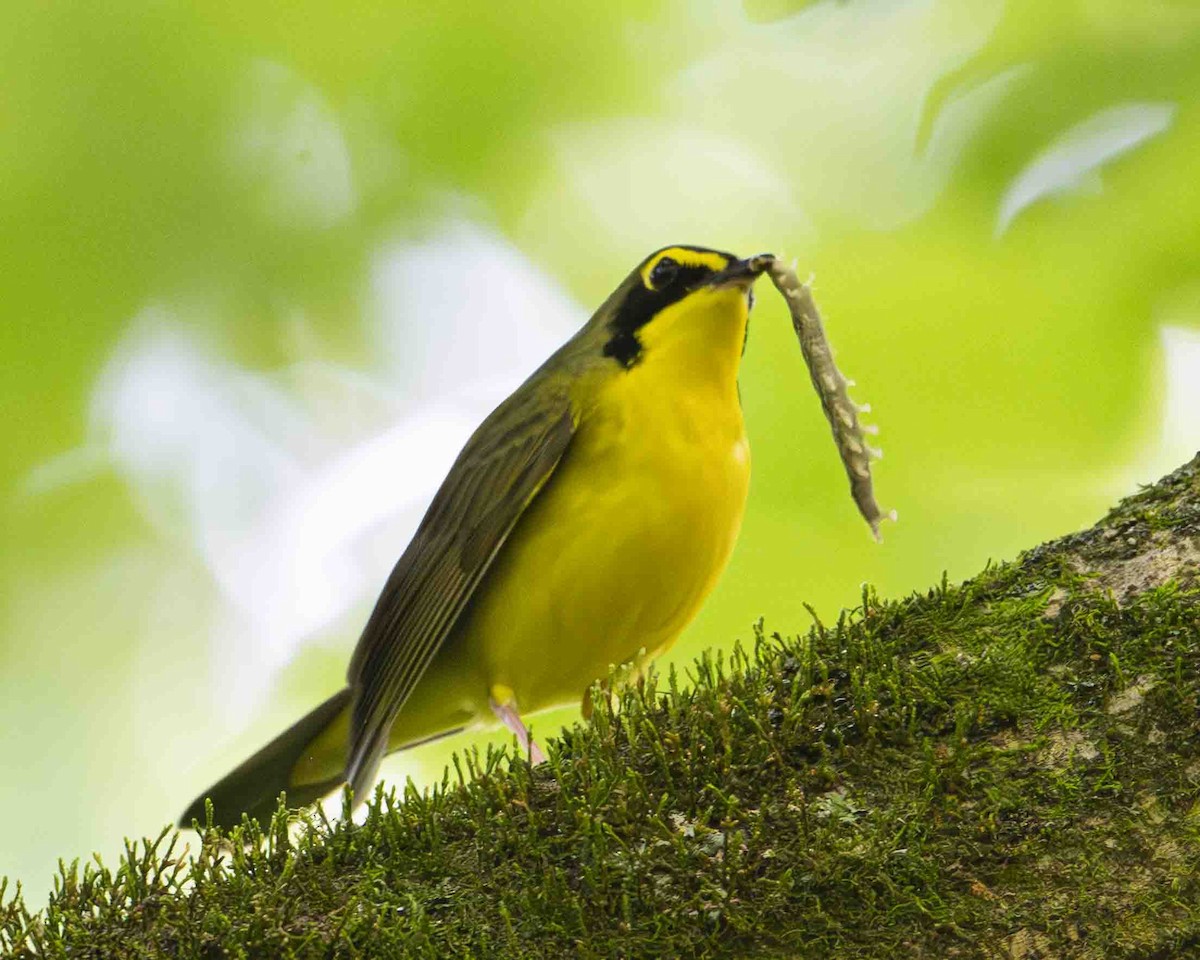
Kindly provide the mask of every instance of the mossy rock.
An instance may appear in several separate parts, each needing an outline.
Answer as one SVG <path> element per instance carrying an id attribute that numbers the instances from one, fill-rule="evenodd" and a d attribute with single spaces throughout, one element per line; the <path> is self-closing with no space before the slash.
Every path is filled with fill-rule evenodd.
<path id="1" fill-rule="evenodd" d="M 278 815 L 265 835 L 250 823 L 227 836 L 209 829 L 195 860 L 182 860 L 172 834 L 132 847 L 116 871 L 93 865 L 65 868 L 47 907 L 34 915 L 11 896 L 0 912 L 0 948 L 18 957 L 871 957 L 1150 958 L 1200 955 L 1200 588 L 1200 462 L 1199 458 L 1121 504 L 1093 529 L 1042 546 L 966 582 L 892 602 L 865 591 L 860 607 L 795 639 L 758 632 L 753 650 L 702 659 L 687 683 L 673 676 L 629 689 L 613 711 L 602 696 L 591 720 L 550 743 L 550 762 L 534 770 L 501 751 L 458 759 L 440 789 L 375 795 L 363 825 Z"/>

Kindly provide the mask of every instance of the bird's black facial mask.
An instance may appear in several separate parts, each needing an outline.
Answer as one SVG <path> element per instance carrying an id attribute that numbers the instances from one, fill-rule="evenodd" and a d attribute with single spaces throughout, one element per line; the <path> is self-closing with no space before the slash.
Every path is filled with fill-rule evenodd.
<path id="1" fill-rule="evenodd" d="M 609 322 L 610 338 L 604 345 L 603 353 L 627 368 L 633 367 L 640 359 L 642 346 L 637 334 L 639 329 L 648 323 L 665 308 L 713 278 L 724 268 L 738 261 L 734 254 L 697 247 L 675 246 L 660 250 L 647 259 L 634 275 L 628 293 Z"/>

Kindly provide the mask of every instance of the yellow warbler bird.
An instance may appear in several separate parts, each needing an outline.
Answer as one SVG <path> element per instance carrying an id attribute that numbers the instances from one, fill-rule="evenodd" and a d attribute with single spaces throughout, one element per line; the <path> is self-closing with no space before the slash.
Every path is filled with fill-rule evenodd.
<path id="1" fill-rule="evenodd" d="M 747 259 L 697 246 L 672 246 L 653 253 L 628 276 L 578 332 L 487 417 L 464 446 L 376 603 L 348 668 L 347 685 L 202 794 L 180 818 L 183 826 L 205 818 L 204 798 L 212 798 L 216 823 L 270 817 L 282 791 L 292 807 L 311 803 L 347 782 L 364 797 L 385 754 L 456 732 L 504 724 L 537 762 L 542 757 L 521 716 L 576 702 L 615 663 L 636 668 L 668 647 L 698 611 L 726 564 L 741 525 L 751 465 L 736 382 L 755 281 L 774 259 L 767 253 Z"/>

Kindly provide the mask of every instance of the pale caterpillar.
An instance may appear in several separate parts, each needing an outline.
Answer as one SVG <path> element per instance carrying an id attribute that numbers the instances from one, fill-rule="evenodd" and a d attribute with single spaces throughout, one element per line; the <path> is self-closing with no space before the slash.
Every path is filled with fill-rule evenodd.
<path id="1" fill-rule="evenodd" d="M 877 434 L 877 427 L 860 424 L 859 414 L 869 412 L 869 405 L 857 405 L 850 398 L 846 389 L 854 385 L 838 369 L 809 285 L 800 282 L 793 266 L 789 268 L 780 258 L 774 258 L 768 268 L 771 279 L 786 300 L 803 355 L 849 480 L 853 499 L 877 541 L 881 541 L 880 526 L 883 519 L 897 520 L 896 510 L 884 512 L 875 500 L 870 468 L 871 460 L 881 458 L 882 452 L 866 443 L 866 434 Z"/>

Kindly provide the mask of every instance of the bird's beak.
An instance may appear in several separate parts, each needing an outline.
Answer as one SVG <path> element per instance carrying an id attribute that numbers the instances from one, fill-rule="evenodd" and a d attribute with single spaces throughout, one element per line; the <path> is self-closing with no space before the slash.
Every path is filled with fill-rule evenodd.
<path id="1" fill-rule="evenodd" d="M 733 261 L 725 268 L 709 278 L 707 284 L 712 287 L 721 287 L 729 285 L 736 285 L 748 290 L 760 274 L 769 268 L 775 259 L 774 254 L 765 253 L 748 258 Z"/>

